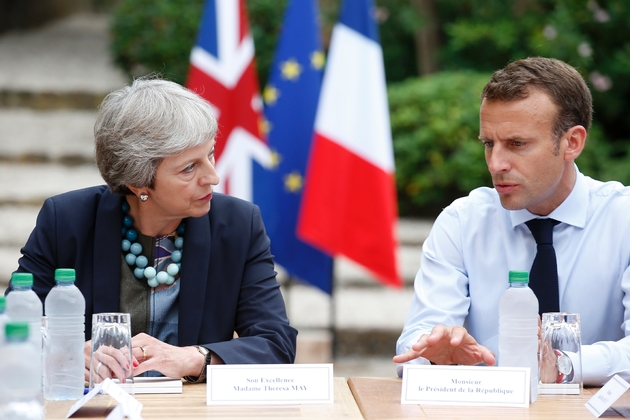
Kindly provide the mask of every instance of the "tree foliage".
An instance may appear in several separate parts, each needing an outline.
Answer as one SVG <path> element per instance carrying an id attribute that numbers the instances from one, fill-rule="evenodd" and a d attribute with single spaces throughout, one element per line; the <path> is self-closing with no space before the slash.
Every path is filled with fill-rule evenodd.
<path id="1" fill-rule="evenodd" d="M 188 71 L 190 51 L 195 42 L 204 0 L 168 0 L 164 1 L 142 0 L 121 0 L 113 15 L 111 30 L 112 34 L 112 50 L 115 61 L 129 76 L 138 76 L 159 71 L 165 78 L 183 84 Z"/>
<path id="2" fill-rule="evenodd" d="M 484 150 L 478 138 L 479 130 L 479 119 L 480 93 L 491 74 L 468 72 L 441 72 L 430 76 L 410 79 L 390 86 L 388 95 L 396 161 L 396 179 L 401 213 L 413 215 L 419 208 L 435 212 L 454 199 L 481 185 L 490 185 L 489 174 L 485 166 Z"/>

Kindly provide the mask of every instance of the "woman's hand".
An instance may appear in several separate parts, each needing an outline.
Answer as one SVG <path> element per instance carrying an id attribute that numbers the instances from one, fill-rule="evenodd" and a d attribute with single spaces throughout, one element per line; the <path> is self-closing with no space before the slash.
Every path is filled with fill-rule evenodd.
<path id="1" fill-rule="evenodd" d="M 84 379 L 86 383 L 89 383 L 90 377 L 90 370 L 91 348 L 91 340 L 89 340 L 85 342 L 84 349 Z"/>
<path id="2" fill-rule="evenodd" d="M 85 372 L 85 382 L 90 382 L 90 369 L 93 368 L 92 377 L 92 383 L 97 384 L 108 378 L 117 378 L 123 383 L 125 383 L 131 369 L 130 365 L 137 366 L 138 364 L 137 360 L 132 355 L 132 360 L 128 360 L 128 348 L 124 347 L 120 349 L 105 345 L 100 346 L 92 355 L 91 350 L 91 341 L 87 341 L 84 346 Z"/>
<path id="3" fill-rule="evenodd" d="M 144 333 L 140 333 L 132 338 L 132 350 L 134 358 L 138 360 L 139 366 L 134 368 L 133 372 L 135 376 L 150 370 L 154 370 L 159 372 L 166 376 L 176 378 L 181 378 L 185 376 L 198 376 L 202 370 L 206 362 L 205 357 L 193 346 L 182 347 L 172 346 Z"/>
<path id="4" fill-rule="evenodd" d="M 130 374 L 132 361 L 128 360 L 128 348 L 117 349 L 110 346 L 103 345 L 96 350 L 92 355 L 92 369 L 95 369 L 92 373 L 93 383 L 99 383 L 108 378 L 118 378 L 121 383 L 125 383 L 127 378 Z"/>

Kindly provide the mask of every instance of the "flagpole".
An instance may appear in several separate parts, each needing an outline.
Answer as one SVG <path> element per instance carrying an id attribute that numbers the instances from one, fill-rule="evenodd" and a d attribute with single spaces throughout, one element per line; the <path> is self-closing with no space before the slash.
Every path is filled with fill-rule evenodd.
<path id="1" fill-rule="evenodd" d="M 284 284 L 285 294 L 284 299 L 285 297 L 285 307 L 287 308 L 291 308 L 292 310 L 291 300 L 292 300 L 291 296 L 293 292 L 293 277 L 287 274 L 286 280 L 285 280 Z M 287 313 L 289 313 L 289 310 L 287 310 Z"/>
<path id="2" fill-rule="evenodd" d="M 338 350 L 338 341 L 336 325 L 337 323 L 336 316 L 337 312 L 336 307 L 336 295 L 335 291 L 337 282 L 336 283 L 335 278 L 334 271 L 335 261 L 333 257 L 332 269 L 333 267 L 331 279 L 332 279 L 330 298 L 329 319 L 329 324 L 328 328 L 331 336 L 331 362 L 335 363 L 334 362 L 337 356 Z"/>

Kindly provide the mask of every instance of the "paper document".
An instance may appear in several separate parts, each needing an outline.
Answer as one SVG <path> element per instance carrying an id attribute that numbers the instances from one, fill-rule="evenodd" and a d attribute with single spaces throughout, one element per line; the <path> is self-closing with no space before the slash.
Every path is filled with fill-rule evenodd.
<path id="1" fill-rule="evenodd" d="M 182 380 L 177 378 L 163 377 L 134 377 L 133 393 L 138 394 L 161 394 L 182 393 Z M 121 385 L 118 379 L 114 379 L 114 382 Z"/>

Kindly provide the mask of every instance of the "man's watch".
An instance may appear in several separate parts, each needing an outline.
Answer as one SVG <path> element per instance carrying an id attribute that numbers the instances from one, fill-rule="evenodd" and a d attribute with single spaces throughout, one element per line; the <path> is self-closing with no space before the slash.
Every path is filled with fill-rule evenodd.
<path id="1" fill-rule="evenodd" d="M 571 375 L 573 371 L 573 367 L 572 362 L 569 356 L 565 353 L 557 349 L 553 349 L 557 356 L 556 363 L 556 368 L 558 372 L 558 376 L 555 383 L 559 384 L 567 382 L 566 378 Z"/>
<path id="2" fill-rule="evenodd" d="M 205 361 L 202 369 L 198 377 L 190 376 L 184 376 L 183 378 L 186 382 L 193 383 L 201 383 L 206 379 L 206 375 L 207 365 L 211 363 L 211 352 L 206 348 L 201 346 L 195 345 L 196 349 L 205 357 Z"/>

